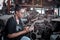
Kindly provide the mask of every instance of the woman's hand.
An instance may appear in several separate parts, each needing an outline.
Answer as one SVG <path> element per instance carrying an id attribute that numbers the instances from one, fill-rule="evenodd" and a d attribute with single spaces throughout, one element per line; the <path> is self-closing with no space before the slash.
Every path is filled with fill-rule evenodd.
<path id="1" fill-rule="evenodd" d="M 27 32 L 29 32 L 29 27 L 28 26 L 23 29 Z"/>

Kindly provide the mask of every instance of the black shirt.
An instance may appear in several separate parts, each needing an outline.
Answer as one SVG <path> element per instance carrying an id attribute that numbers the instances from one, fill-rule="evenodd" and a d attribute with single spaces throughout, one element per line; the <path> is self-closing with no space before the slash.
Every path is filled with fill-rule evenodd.
<path id="1" fill-rule="evenodd" d="M 24 27 L 21 21 L 21 19 L 19 19 L 19 24 L 17 24 L 16 19 L 13 17 L 12 17 L 8 19 L 5 29 L 5 39 L 8 40 L 21 40 L 19 39 L 23 36 L 25 36 L 25 34 L 23 35 L 21 35 L 18 37 L 10 39 L 6 37 L 8 34 L 16 33 L 23 30 Z"/>

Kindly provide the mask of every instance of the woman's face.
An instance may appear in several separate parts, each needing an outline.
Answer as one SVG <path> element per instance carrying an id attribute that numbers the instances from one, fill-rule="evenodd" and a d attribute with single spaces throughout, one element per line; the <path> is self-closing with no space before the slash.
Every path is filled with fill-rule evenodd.
<path id="1" fill-rule="evenodd" d="M 24 13 L 23 13 L 20 11 L 18 11 L 18 16 L 19 18 L 23 18 L 24 17 Z"/>
<path id="2" fill-rule="evenodd" d="M 27 10 L 24 9 L 20 9 L 22 10 L 17 11 L 17 16 L 21 18 L 25 17 L 24 16 L 24 12 Z"/>

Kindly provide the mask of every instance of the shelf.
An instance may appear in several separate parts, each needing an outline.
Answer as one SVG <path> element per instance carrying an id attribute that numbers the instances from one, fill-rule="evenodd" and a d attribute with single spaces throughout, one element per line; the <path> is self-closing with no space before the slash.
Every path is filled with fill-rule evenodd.
<path id="1" fill-rule="evenodd" d="M 42 5 L 19 5 L 22 6 L 26 6 L 37 7 L 42 7 Z"/>

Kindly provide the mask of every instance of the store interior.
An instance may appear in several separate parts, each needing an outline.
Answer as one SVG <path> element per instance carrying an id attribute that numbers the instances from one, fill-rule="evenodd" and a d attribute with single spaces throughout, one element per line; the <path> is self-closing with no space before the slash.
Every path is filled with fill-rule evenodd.
<path id="1" fill-rule="evenodd" d="M 24 18 L 22 19 L 25 23 L 24 25 L 32 26 L 31 27 L 34 26 L 34 30 L 31 32 L 28 33 L 30 35 L 29 37 L 31 38 L 31 40 L 60 40 L 60 26 L 59 25 L 60 25 L 60 0 L 2 0 L 0 1 L 0 40 L 4 40 L 4 29 L 5 29 L 5 26 L 9 18 L 12 17 L 15 14 L 15 7 L 17 5 L 21 6 L 23 9 L 21 11 L 24 12 Z M 27 10 L 24 12 L 25 9 Z M 26 8 L 24 9 L 24 8 Z M 27 21 L 27 22 L 26 22 Z"/>

